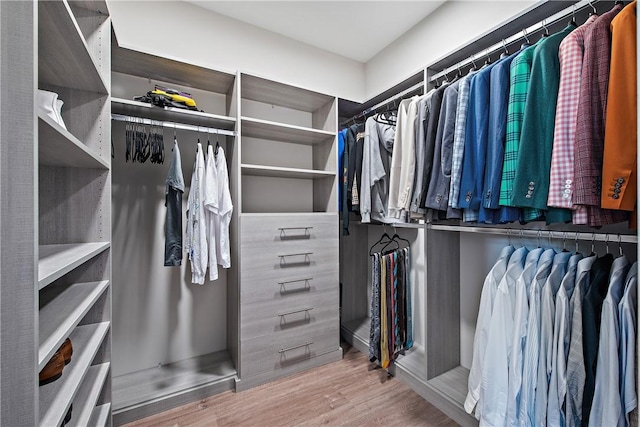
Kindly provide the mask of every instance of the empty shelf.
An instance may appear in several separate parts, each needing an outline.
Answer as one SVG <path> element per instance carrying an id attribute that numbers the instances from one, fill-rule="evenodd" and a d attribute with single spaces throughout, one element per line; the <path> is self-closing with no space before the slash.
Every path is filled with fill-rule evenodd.
<path id="1" fill-rule="evenodd" d="M 242 98 L 275 105 L 309 112 L 313 112 L 332 102 L 335 98 L 330 96 L 311 91 L 306 89 L 246 74 L 241 74 L 241 90 Z"/>
<path id="2" fill-rule="evenodd" d="M 464 409 L 464 403 L 468 390 L 469 369 L 459 366 L 428 381 L 428 383 L 431 387 L 444 396 L 450 401 L 454 403 L 462 409 Z"/>
<path id="3" fill-rule="evenodd" d="M 247 164 L 242 164 L 242 173 L 246 175 L 287 178 L 310 179 L 326 178 L 335 177 L 336 173 L 335 172 L 315 170 L 281 167 L 259 165 Z"/>
<path id="4" fill-rule="evenodd" d="M 108 287 L 109 281 L 101 281 L 102 282 L 79 283 L 71 286 L 40 310 L 39 317 L 39 340 L 38 367 L 40 371 L 76 326 Z"/>
<path id="5" fill-rule="evenodd" d="M 110 366 L 108 362 L 103 364 L 91 366 L 88 371 L 82 384 L 77 394 L 77 398 L 74 402 L 71 421 L 65 425 L 68 427 L 95 425 L 89 423 L 94 411 L 97 402 L 103 389 Z"/>
<path id="6" fill-rule="evenodd" d="M 187 393 L 205 387 L 219 385 L 226 390 L 232 389 L 235 384 L 236 371 L 227 351 L 222 351 L 151 368 L 113 378 L 114 413 L 118 414 L 148 404 L 156 403 L 165 399 L 179 399 L 180 393 Z"/>
<path id="7" fill-rule="evenodd" d="M 243 136 L 257 138 L 272 140 L 283 142 L 307 145 L 314 145 L 328 140 L 330 141 L 334 139 L 336 134 L 332 132 L 280 123 L 255 118 L 241 117 L 241 131 Z"/>
<path id="8" fill-rule="evenodd" d="M 48 117 L 39 115 L 39 137 L 38 135 L 39 164 L 44 165 L 86 168 L 94 168 L 109 169 L 109 163 L 58 124 Z"/>
<path id="9" fill-rule="evenodd" d="M 38 68 L 39 80 L 41 84 L 51 85 L 71 88 L 106 94 L 108 93 L 107 87 L 89 51 L 85 40 L 67 1 L 43 1 L 38 3 L 38 35 L 38 49 L 39 53 Z"/>
<path id="10" fill-rule="evenodd" d="M 234 130 L 236 119 L 231 117 L 202 112 L 180 109 L 181 108 L 158 107 L 148 103 L 141 102 L 119 98 L 112 98 L 112 113 L 125 115 L 162 121 L 167 121 L 188 124 L 196 126 L 209 127 L 225 130 Z"/>
<path id="11" fill-rule="evenodd" d="M 40 425 L 47 426 L 59 426 L 63 419 L 70 404 L 74 399 L 81 384 L 110 327 L 109 321 L 103 323 L 80 326 L 75 329 L 70 338 L 74 349 L 74 353 L 70 363 L 64 367 L 61 378 L 49 384 L 39 387 L 40 403 Z"/>
<path id="12" fill-rule="evenodd" d="M 109 418 L 111 411 L 111 403 L 109 403 L 96 407 L 93 411 L 93 413 L 89 422 L 87 425 L 92 426 L 99 427 L 103 427 L 107 426 Z"/>
<path id="13" fill-rule="evenodd" d="M 52 282 L 110 247 L 110 242 L 99 242 L 97 243 L 81 243 L 75 244 L 41 245 L 39 248 L 38 281 L 39 289 L 43 288 Z"/>

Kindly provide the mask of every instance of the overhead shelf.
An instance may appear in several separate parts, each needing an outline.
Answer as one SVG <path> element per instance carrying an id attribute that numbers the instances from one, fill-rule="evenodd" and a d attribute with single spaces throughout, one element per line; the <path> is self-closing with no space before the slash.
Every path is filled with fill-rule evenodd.
<path id="1" fill-rule="evenodd" d="M 332 132 L 303 127 L 254 118 L 241 117 L 241 131 L 243 136 L 265 139 L 283 142 L 307 145 L 314 145 L 335 138 L 336 134 Z"/>
<path id="2" fill-rule="evenodd" d="M 108 287 L 110 281 L 102 281 L 98 282 L 80 283 L 71 286 L 39 311 L 39 344 L 38 365 L 39 371 L 43 368 L 51 357 Z"/>
<path id="3" fill-rule="evenodd" d="M 89 50 L 83 35 L 67 1 L 39 1 L 38 6 L 38 48 L 39 52 L 38 61 L 39 84 L 65 87 L 106 94 L 110 93 Z"/>
<path id="4" fill-rule="evenodd" d="M 101 157 L 93 150 L 87 146 L 49 117 L 38 115 L 39 134 L 38 139 L 38 148 L 39 150 L 38 161 L 40 165 L 86 168 L 92 168 L 109 169 L 109 163 Z"/>
<path id="5" fill-rule="evenodd" d="M 217 128 L 223 130 L 234 130 L 236 121 L 234 117 L 225 116 L 177 108 L 165 107 L 157 107 L 152 104 L 119 98 L 112 98 L 112 113 L 161 121 L 167 121 L 212 128 Z"/>
<path id="6" fill-rule="evenodd" d="M 244 175 L 258 176 L 303 179 L 318 179 L 335 177 L 336 173 L 335 172 L 315 170 L 294 168 L 280 167 L 259 165 L 247 164 L 242 164 L 241 168 Z"/>
<path id="7" fill-rule="evenodd" d="M 314 112 L 334 101 L 334 97 L 311 91 L 310 90 L 243 73 L 241 76 L 241 90 L 242 98 L 293 109 L 309 112 Z"/>
<path id="8" fill-rule="evenodd" d="M 65 427 L 88 426 L 97 424 L 90 424 L 91 418 L 96 408 L 96 404 L 99 398 L 105 383 L 110 367 L 110 363 L 103 363 L 103 364 L 91 366 L 88 371 L 82 384 L 77 394 L 77 398 L 74 402 L 74 408 L 70 422 L 65 425 Z"/>
<path id="9" fill-rule="evenodd" d="M 95 243 L 62 244 L 54 245 L 40 245 L 39 250 L 38 275 L 38 288 L 42 289 L 52 282 L 104 251 L 110 247 L 110 242 L 99 242 Z"/>
<path id="10" fill-rule="evenodd" d="M 40 403 L 40 426 L 59 426 L 63 420 L 69 406 L 74 399 L 110 327 L 109 321 L 102 323 L 78 326 L 70 336 L 74 350 L 71 362 L 64 367 L 61 377 L 57 380 L 39 387 Z"/>

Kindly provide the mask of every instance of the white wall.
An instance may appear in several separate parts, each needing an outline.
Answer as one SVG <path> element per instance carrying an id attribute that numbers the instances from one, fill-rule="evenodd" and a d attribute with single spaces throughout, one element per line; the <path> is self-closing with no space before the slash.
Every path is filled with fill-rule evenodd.
<path id="1" fill-rule="evenodd" d="M 297 85 L 327 94 L 353 99 L 361 99 L 364 95 L 364 64 L 302 43 L 283 36 L 181 1 L 132 1 L 112 0 L 108 2 L 116 35 L 121 46 L 206 67 L 234 72 L 238 70 Z M 328 27 L 327 32 L 336 30 Z"/>
<path id="2" fill-rule="evenodd" d="M 393 86 L 438 59 L 526 9 L 536 2 L 531 0 L 515 1 L 465 1 L 449 0 L 402 36 L 379 53 L 365 64 L 365 100 L 370 98 Z"/>

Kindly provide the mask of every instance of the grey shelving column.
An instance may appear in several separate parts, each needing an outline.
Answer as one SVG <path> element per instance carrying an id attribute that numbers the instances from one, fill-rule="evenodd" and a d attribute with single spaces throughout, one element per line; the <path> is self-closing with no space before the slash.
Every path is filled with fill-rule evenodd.
<path id="1" fill-rule="evenodd" d="M 0 13 L 2 22 L 2 117 L 0 124 L 2 131 L 2 236 L 1 311 L 2 364 L 0 425 L 60 425 L 72 404 L 71 425 L 87 425 L 93 416 L 104 425 L 111 425 L 110 336 L 111 303 L 110 276 L 111 205 L 110 200 L 110 132 L 109 121 L 110 19 L 105 1 L 2 2 Z M 74 350 L 71 362 L 65 366 L 59 379 L 44 386 L 38 386 L 38 373 L 67 338 L 71 339 Z M 36 88 L 56 92 L 64 102 L 62 113 L 67 129 L 40 113 L 35 105 Z"/>

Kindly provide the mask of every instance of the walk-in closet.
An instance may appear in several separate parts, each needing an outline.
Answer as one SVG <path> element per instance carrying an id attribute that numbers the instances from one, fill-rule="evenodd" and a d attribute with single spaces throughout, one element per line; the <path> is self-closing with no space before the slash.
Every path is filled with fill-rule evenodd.
<path id="1" fill-rule="evenodd" d="M 0 396 L 0 426 L 301 425 L 638 426 L 637 216 L 637 58 L 636 1 L 580 0 L 365 2 L 27 0 L 0 2 Z"/>

